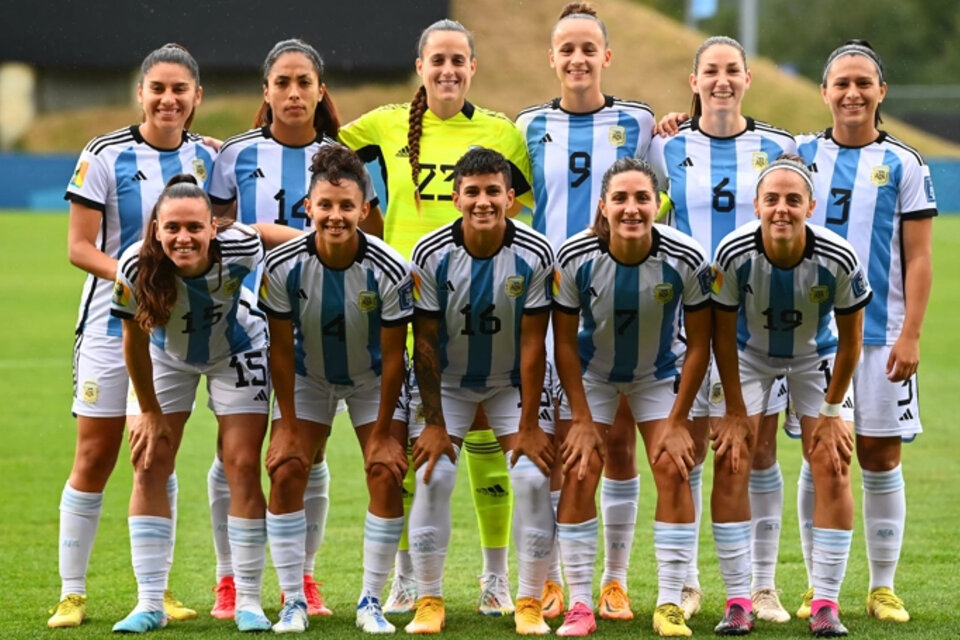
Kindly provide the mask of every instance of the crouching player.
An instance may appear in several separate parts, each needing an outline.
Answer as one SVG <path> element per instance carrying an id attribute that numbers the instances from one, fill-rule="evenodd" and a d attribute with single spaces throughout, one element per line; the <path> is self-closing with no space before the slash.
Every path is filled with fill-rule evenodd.
<path id="1" fill-rule="evenodd" d="M 509 165 L 499 152 L 477 147 L 467 152 L 455 165 L 453 203 L 463 217 L 423 237 L 414 248 L 411 266 L 415 281 L 414 364 L 425 421 L 409 426 L 418 485 L 408 521 L 411 553 L 419 596 L 415 618 L 405 629 L 411 633 L 439 633 L 446 620 L 442 595 L 442 574 L 451 528 L 451 496 L 455 480 L 459 447 L 481 405 L 506 455 L 515 499 L 513 530 L 520 569 L 515 615 L 518 634 L 548 634 L 541 612 L 541 593 L 549 565 L 554 535 L 554 520 L 548 478 L 554 455 L 551 437 L 541 429 L 538 419 L 545 368 L 545 337 L 551 302 L 553 254 L 547 238 L 504 216 L 513 203 Z"/>
<path id="2" fill-rule="evenodd" d="M 717 248 L 714 267 L 715 317 L 714 351 L 724 390 L 727 411 L 712 433 L 715 452 L 715 479 L 711 502 L 718 559 L 728 598 L 725 616 L 716 628 L 719 635 L 743 635 L 753 628 L 750 594 L 750 510 L 748 494 L 750 463 L 764 399 L 777 375 L 785 375 L 801 424 L 804 452 L 812 470 L 814 487 L 812 633 L 819 637 L 845 636 L 848 632 L 838 619 L 838 595 L 845 571 L 852 534 L 853 508 L 849 469 L 853 444 L 852 434 L 840 415 L 840 409 L 861 353 L 864 309 L 872 295 L 862 267 L 850 244 L 826 228 L 805 224 L 815 209 L 811 173 L 798 157 L 786 154 L 763 170 L 758 178 L 755 208 L 759 221 L 744 225 L 724 238 Z"/>

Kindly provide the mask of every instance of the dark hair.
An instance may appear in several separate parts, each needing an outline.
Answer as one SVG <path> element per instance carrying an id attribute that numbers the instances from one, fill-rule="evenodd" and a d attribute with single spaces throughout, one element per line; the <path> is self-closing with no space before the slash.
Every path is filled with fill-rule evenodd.
<path id="1" fill-rule="evenodd" d="M 453 171 L 454 190 L 459 192 L 462 177 L 480 175 L 499 174 L 503 176 L 506 189 L 511 189 L 511 172 L 509 164 L 503 155 L 496 150 L 480 147 L 474 147 L 467 151 L 457 162 Z"/>
<path id="2" fill-rule="evenodd" d="M 168 63 L 180 65 L 187 69 L 194 80 L 199 90 L 200 84 L 200 76 L 198 63 L 185 47 L 176 43 L 168 43 L 149 53 L 141 63 L 140 74 L 138 85 L 142 87 L 144 78 L 155 65 L 161 63 Z M 195 113 L 195 107 L 188 116 L 185 123 L 185 129 L 189 129 L 193 121 Z"/>
<path id="3" fill-rule="evenodd" d="M 605 24 L 598 16 L 596 11 L 590 4 L 583 2 L 569 2 L 562 10 L 550 34 L 551 44 L 557 28 L 562 21 L 569 19 L 573 19 L 592 20 L 597 24 L 604 38 L 604 46 L 609 48 L 609 38 L 607 29 Z"/>
<path id="4" fill-rule="evenodd" d="M 154 231 L 158 221 L 158 211 L 165 201 L 175 199 L 198 198 L 203 200 L 212 218 L 212 206 L 208 195 L 198 184 L 196 178 L 189 174 L 179 174 L 170 179 L 152 209 L 149 222 L 145 229 L 144 238 L 139 254 L 139 267 L 134 288 L 138 307 L 134 318 L 143 329 L 148 332 L 153 328 L 165 326 L 170 321 L 170 312 L 177 300 L 176 275 L 173 263 L 164 252 L 161 244 L 156 238 Z M 211 259 L 220 262 L 219 245 L 210 243 Z"/>
<path id="5" fill-rule="evenodd" d="M 843 56 L 850 55 L 850 56 L 859 55 L 867 58 L 874 63 L 877 72 L 880 85 L 886 84 L 884 66 L 881 58 L 866 39 L 851 39 L 844 44 L 833 51 L 828 57 L 823 70 L 821 84 L 824 89 L 827 85 L 827 78 L 831 67 L 835 60 Z M 879 103 L 876 107 L 874 125 L 877 126 L 882 122 Z"/>
<path id="6" fill-rule="evenodd" d="M 323 61 L 316 49 L 301 39 L 288 39 L 276 43 L 267 55 L 263 64 L 263 87 L 268 86 L 268 77 L 274 65 L 281 55 L 288 53 L 299 53 L 307 57 L 312 64 L 317 75 L 319 85 L 323 85 L 324 79 L 324 66 Z M 341 124 L 337 110 L 329 91 L 325 90 L 323 98 L 318 104 L 314 115 L 313 126 L 318 134 L 324 134 L 332 138 L 336 139 Z M 273 112 L 268 102 L 264 100 L 260 106 L 254 120 L 253 127 L 259 127 L 267 126 L 273 123 Z"/>
<path id="7" fill-rule="evenodd" d="M 762 170 L 758 176 L 756 186 L 756 195 L 759 196 L 760 186 L 767 175 L 776 170 L 781 169 L 791 170 L 800 175 L 803 179 L 808 191 L 809 200 L 813 200 L 813 177 L 810 170 L 804 161 L 800 156 L 793 154 L 785 153 L 769 164 Z"/>
<path id="8" fill-rule="evenodd" d="M 628 156 L 619 159 L 612 164 L 603 175 L 601 183 L 600 200 L 605 201 L 612 178 L 616 175 L 634 171 L 642 173 L 649 178 L 657 203 L 660 201 L 659 186 L 657 177 L 651 166 L 645 161 Z M 595 215 L 594 222 L 591 229 L 594 235 L 602 239 L 605 243 L 610 244 L 610 228 L 608 220 L 604 217 L 600 206 L 598 205 Z"/>
<path id="9" fill-rule="evenodd" d="M 420 205 L 419 186 L 419 177 L 420 167 L 419 158 L 423 116 L 428 107 L 425 85 L 421 84 L 410 104 L 408 123 L 408 156 L 411 169 L 411 176 L 414 186 L 414 195 L 418 210 Z M 417 50 L 418 58 L 422 58 L 423 52 L 430 35 L 437 31 L 451 31 L 465 34 L 469 47 L 471 60 L 475 59 L 475 47 L 473 35 L 459 22 L 448 19 L 442 19 L 432 24 L 423 30 L 418 41 Z"/>
<path id="10" fill-rule="evenodd" d="M 362 194 L 366 194 L 367 180 L 364 165 L 355 152 L 338 144 L 325 144 L 313 155 L 310 170 L 312 174 L 309 185 L 308 194 L 312 191 L 317 182 L 326 181 L 339 186 L 342 180 L 349 180 L 356 183 Z"/>
<path id="11" fill-rule="evenodd" d="M 702 54 L 711 47 L 717 45 L 725 45 L 730 46 L 738 50 L 741 56 L 745 71 L 748 69 L 745 51 L 742 45 L 736 40 L 727 36 L 719 35 L 710 37 L 703 42 L 697 50 L 694 56 L 692 74 L 697 75 Z M 694 117 L 702 115 L 702 103 L 698 93 L 694 93 L 692 100 L 690 114 Z"/>

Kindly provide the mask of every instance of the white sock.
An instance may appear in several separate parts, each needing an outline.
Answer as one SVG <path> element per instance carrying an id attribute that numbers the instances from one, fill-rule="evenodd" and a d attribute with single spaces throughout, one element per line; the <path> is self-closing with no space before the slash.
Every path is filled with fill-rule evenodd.
<path id="1" fill-rule="evenodd" d="M 549 478 L 527 456 L 522 455 L 513 467 L 509 469 L 510 451 L 507 456 L 510 479 L 514 496 L 513 529 L 518 565 L 518 583 L 517 598 L 541 598 L 544 583 L 547 577 L 555 534 L 555 517 L 549 498 Z"/>
<path id="2" fill-rule="evenodd" d="M 809 588 L 813 586 L 813 565 L 812 561 L 813 547 L 813 522 L 814 500 L 814 487 L 811 469 L 808 461 L 804 460 L 802 465 L 798 483 L 798 495 L 797 499 L 798 517 L 802 552 L 807 572 Z"/>
<path id="3" fill-rule="evenodd" d="M 329 470 L 325 460 L 321 463 L 312 465 L 304 496 L 304 508 L 307 526 L 304 567 L 304 575 L 313 575 L 316 555 L 323 541 L 325 527 L 329 506 L 329 483 L 330 479 Z"/>
<path id="4" fill-rule="evenodd" d="M 593 610 L 592 583 L 597 550 L 598 521 L 596 517 L 584 522 L 571 524 L 557 523 L 558 534 L 557 534 L 565 576 L 570 596 L 569 610 L 579 602 Z"/>
<path id="5" fill-rule="evenodd" d="M 171 538 L 172 519 L 154 516 L 129 516 L 128 521 L 130 536 L 132 563 L 138 586 L 138 603 L 134 611 L 163 611 L 163 601 L 167 578 L 167 563 Z"/>
<path id="6" fill-rule="evenodd" d="M 395 518 L 384 518 L 376 516 L 368 511 L 365 517 L 364 527 L 363 576 L 363 589 L 361 595 L 361 600 L 365 597 L 372 597 L 379 600 L 387 579 L 402 533 L 404 521 L 403 516 Z"/>
<path id="7" fill-rule="evenodd" d="M 654 521 L 654 537 L 655 551 L 658 567 L 658 580 L 659 586 L 657 607 L 666 604 L 680 605 L 684 580 L 696 540 L 696 524 L 667 523 Z"/>
<path id="8" fill-rule="evenodd" d="M 221 578 L 233 575 L 231 552 L 228 531 L 228 516 L 231 494 L 222 462 L 216 455 L 207 476 L 208 490 L 208 497 L 211 515 L 211 520 L 216 558 L 216 572 L 218 583 Z"/>
<path id="9" fill-rule="evenodd" d="M 865 532 L 867 554 L 870 571 L 870 590 L 880 587 L 887 587 L 893 589 L 895 575 L 902 544 L 906 513 L 905 488 L 901 464 L 887 472 L 862 471 L 864 532 Z"/>
<path id="10" fill-rule="evenodd" d="M 170 545 L 167 560 L 167 569 L 166 573 L 168 581 L 172 565 L 176 539 L 176 531 L 177 527 L 178 482 L 175 470 L 168 478 L 166 485 L 166 490 L 171 516 L 171 530 Z M 167 584 L 164 589 L 168 588 Z"/>
<path id="11" fill-rule="evenodd" d="M 548 572 L 548 579 L 558 585 L 563 586 L 563 581 L 560 558 L 560 552 L 559 543 L 556 538 L 556 528 L 554 542 L 551 553 L 551 560 Z M 556 516 L 557 506 L 559 502 L 560 494 L 560 490 L 550 491 L 550 498 L 552 507 L 554 514 L 554 522 L 556 522 Z"/>
<path id="12" fill-rule="evenodd" d="M 407 550 L 398 550 L 395 559 L 396 574 L 405 578 L 414 579 L 414 573 L 412 561 L 410 557 L 409 549 Z"/>
<path id="13" fill-rule="evenodd" d="M 616 580 L 627 591 L 627 574 L 635 527 L 640 486 L 640 480 L 638 476 L 627 480 L 614 480 L 603 477 L 601 488 L 601 504 L 605 549 L 604 571 L 601 580 L 601 586 L 605 586 Z"/>
<path id="14" fill-rule="evenodd" d="M 304 510 L 300 510 L 292 513 L 282 514 L 274 514 L 268 511 L 266 515 L 266 525 L 273 563 L 277 571 L 279 585 L 287 601 L 297 600 L 306 601 L 303 589 L 303 572 L 304 550 L 307 525 Z"/>
<path id="15" fill-rule="evenodd" d="M 814 600 L 828 600 L 832 602 L 838 602 L 839 592 L 845 573 L 853 531 L 830 529 L 814 528 L 812 533 L 813 541 L 813 576 Z"/>
<path id="16" fill-rule="evenodd" d="M 457 467 L 445 454 L 436 461 L 429 484 L 422 483 L 427 465 L 420 466 L 416 474 L 416 489 L 408 521 L 408 535 L 410 543 L 410 554 L 417 583 L 417 593 L 420 598 L 427 596 L 442 597 L 443 568 L 451 532 L 451 498 L 456 478 Z"/>
<path id="17" fill-rule="evenodd" d="M 267 529 L 265 519 L 250 519 L 228 516 L 228 529 L 231 548 L 237 598 L 236 609 L 262 612 L 260 599 L 263 574 L 266 558 Z"/>
<path id="18" fill-rule="evenodd" d="M 690 471 L 690 484 L 692 497 L 695 513 L 695 541 L 691 558 L 684 581 L 684 586 L 700 590 L 698 560 L 700 528 L 702 511 L 702 487 L 703 463 L 694 466 Z"/>
<path id="19" fill-rule="evenodd" d="M 783 502 L 783 479 L 779 465 L 775 462 L 773 466 L 762 470 L 751 470 L 749 482 L 749 493 L 751 513 L 752 543 L 752 590 L 775 589 L 775 574 L 779 547 Z"/>
<path id="20" fill-rule="evenodd" d="M 720 573 L 725 585 L 727 600 L 735 598 L 750 598 L 750 570 L 751 566 L 750 547 L 750 521 L 726 523 L 713 523 L 713 530 Z"/>
<path id="21" fill-rule="evenodd" d="M 506 576 L 508 572 L 508 547 L 481 547 L 482 559 L 483 573 L 492 573 L 502 576 Z"/>
<path id="22" fill-rule="evenodd" d="M 69 594 L 86 595 L 85 579 L 93 544 L 97 531 L 102 510 L 103 492 L 81 492 L 74 489 L 67 482 L 62 492 L 60 504 L 59 561 L 59 570 L 62 584 L 61 591 L 61 601 Z"/>

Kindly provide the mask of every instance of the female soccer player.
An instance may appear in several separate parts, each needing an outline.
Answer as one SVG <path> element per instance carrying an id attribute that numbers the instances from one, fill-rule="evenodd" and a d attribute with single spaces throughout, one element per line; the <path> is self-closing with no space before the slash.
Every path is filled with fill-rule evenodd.
<path id="1" fill-rule="evenodd" d="M 863 471 L 863 514 L 870 578 L 867 612 L 882 620 L 905 622 L 910 617 L 894 590 L 894 579 L 902 542 L 906 511 L 900 442 L 912 440 L 920 431 L 916 373 L 919 363 L 919 340 L 932 280 L 931 242 L 933 217 L 938 213 L 929 168 L 915 150 L 880 129 L 880 105 L 887 91 L 882 60 L 866 41 L 854 40 L 831 52 L 823 71 L 821 93 L 834 118 L 831 129 L 799 139 L 799 153 L 811 169 L 818 202 L 813 219 L 847 238 L 865 262 L 876 295 L 866 310 L 863 360 L 854 377 L 854 390 L 857 458 Z M 810 519 L 809 472 L 804 468 L 799 499 L 801 528 Z M 807 559 L 811 550 L 808 536 L 804 533 L 804 554 Z M 798 615 L 809 613 L 807 597 Z"/>
<path id="2" fill-rule="evenodd" d="M 660 206 L 656 176 L 646 163 L 629 157 L 617 160 L 603 175 L 600 202 L 593 227 L 566 240 L 558 254 L 555 307 L 556 363 L 563 390 L 560 413 L 570 423 L 562 448 L 565 474 L 558 512 L 559 543 L 572 603 L 557 634 L 563 636 L 585 636 L 596 630 L 591 595 L 597 531 L 595 495 L 609 442 L 604 442 L 623 394 L 643 437 L 658 491 L 654 536 L 661 584 L 652 626 L 663 636 L 691 636 L 679 606 L 684 578 L 696 538 L 689 472 L 693 465 L 693 442 L 690 436 L 688 416 L 708 364 L 711 326 L 709 264 L 702 248 L 688 236 L 666 226 L 652 224 Z M 686 337 L 680 335 L 681 316 Z"/>
<path id="3" fill-rule="evenodd" d="M 860 356 L 864 310 L 872 295 L 863 269 L 850 243 L 823 227 L 805 224 L 816 206 L 811 174 L 800 158 L 791 153 L 769 164 L 757 178 L 755 210 L 759 219 L 728 234 L 718 245 L 714 265 L 715 315 L 714 352 L 725 394 L 726 412 L 712 432 L 715 477 L 711 500 L 714 536 L 720 569 L 728 594 L 725 615 L 714 631 L 720 635 L 743 635 L 752 629 L 750 590 L 750 533 L 749 466 L 766 397 L 778 376 L 785 375 L 802 430 L 805 456 L 809 461 L 815 493 L 812 526 L 813 600 L 810 626 L 814 636 L 831 637 L 848 633 L 838 618 L 837 599 L 845 571 L 852 533 L 853 503 L 849 482 L 852 436 L 839 411 Z"/>
<path id="4" fill-rule="evenodd" d="M 59 564 L 62 583 L 60 601 L 48 622 L 49 627 L 76 627 L 85 620 L 87 568 L 102 509 L 104 488 L 115 465 L 123 438 L 128 381 L 121 350 L 121 320 L 109 316 L 110 298 L 120 254 L 141 237 L 153 205 L 168 179 L 178 173 L 191 172 L 206 186 L 216 152 L 204 146 L 200 137 L 187 131 L 202 97 L 197 61 L 181 46 L 169 44 L 150 52 L 143 61 L 136 94 L 143 111 L 143 122 L 93 139 L 82 152 L 65 197 L 70 203 L 68 250 L 70 262 L 88 273 L 81 300 L 74 353 L 74 400 L 72 410 L 77 418 L 77 445 L 72 471 L 61 496 L 60 510 Z M 164 603 L 168 617 L 179 620 L 197 617 L 166 591 Z M 166 486 L 174 521 L 176 517 L 177 479 L 172 469 Z M 168 563 L 172 561 L 174 526 L 171 526 Z"/>
<path id="5" fill-rule="evenodd" d="M 253 294 L 241 285 L 246 276 L 257 269 L 264 256 L 264 244 L 275 245 L 298 232 L 270 224 L 257 229 L 240 225 L 217 232 L 209 199 L 192 175 L 178 175 L 171 179 L 154 206 L 143 241 L 129 246 L 119 260 L 110 314 L 123 321 L 123 354 L 137 401 L 131 408 L 130 444 L 134 478 L 129 521 L 132 560 L 138 586 L 138 606 L 114 627 L 114 631 L 139 633 L 163 627 L 168 620 L 163 608 L 172 522 L 166 487 L 201 375 L 206 375 L 210 401 L 223 437 L 225 470 L 233 492 L 228 523 L 236 540 L 234 564 L 240 586 L 235 620 L 240 631 L 257 631 L 271 628 L 260 605 L 260 588 L 266 552 L 265 500 L 260 485 L 260 449 L 266 431 L 269 396 L 266 324 L 263 315 L 252 308 Z"/>
<path id="6" fill-rule="evenodd" d="M 516 122 L 524 134 L 532 166 L 535 205 L 533 227 L 548 236 L 556 251 L 565 240 L 590 226 L 590 210 L 598 200 L 604 171 L 619 158 L 646 155 L 655 124 L 652 111 L 645 103 L 620 100 L 601 92 L 601 71 L 610 65 L 612 55 L 605 25 L 590 4 L 575 2 L 566 4 L 552 30 L 549 60 L 560 81 L 560 96 L 551 102 L 521 111 Z M 623 401 L 607 440 L 609 454 L 605 461 L 601 500 L 604 528 L 604 570 L 598 609 L 602 618 L 632 619 L 626 583 L 640 488 L 635 455 L 636 431 L 628 405 Z M 543 596 L 545 618 L 554 618 L 563 612 L 564 600 L 559 564 L 556 557 Z M 554 473 L 551 496 L 555 507 L 560 493 L 560 473 Z M 548 335 L 548 353 L 552 365 L 553 339 Z M 548 367 L 548 382 L 557 385 Z"/>
<path id="7" fill-rule="evenodd" d="M 338 145 L 326 145 L 313 157 L 311 181 L 305 208 L 315 231 L 269 253 L 259 303 L 269 316 L 271 369 L 276 393 L 276 408 L 267 463 L 271 484 L 267 529 L 285 603 L 275 632 L 302 632 L 308 625 L 302 582 L 306 528 L 304 494 L 315 452 L 324 447 L 339 400 L 345 399 L 365 460 L 370 501 L 364 527 L 364 579 L 356 617 L 357 626 L 367 633 L 392 633 L 395 627 L 383 618 L 379 598 L 390 571 L 403 527 L 401 484 L 407 464 L 404 446 L 391 436 L 391 422 L 403 384 L 406 326 L 413 314 L 412 279 L 401 256 L 380 240 L 357 229 L 371 209 L 364 196 L 368 186 L 363 164 L 353 152 Z M 405 423 L 405 411 L 397 418 Z"/>
<path id="8" fill-rule="evenodd" d="M 757 173 L 783 153 L 795 153 L 795 141 L 789 133 L 743 115 L 741 109 L 743 98 L 752 81 L 743 49 L 737 41 L 724 36 L 714 36 L 704 41 L 695 54 L 690 83 L 693 93 L 691 119 L 683 123 L 673 138 L 655 138 L 650 148 L 650 160 L 673 202 L 672 225 L 695 238 L 707 251 L 714 252 L 720 240 L 734 229 L 754 219 L 753 199 Z M 752 524 L 753 552 L 752 596 L 757 617 L 774 622 L 786 622 L 790 617 L 779 601 L 774 578 L 778 552 L 783 495 L 783 479 L 776 457 L 777 414 L 786 408 L 787 392 L 780 384 L 771 395 L 760 430 L 751 474 L 750 493 L 754 516 Z M 699 523 L 702 500 L 702 464 L 705 458 L 711 405 L 715 414 L 722 414 L 722 390 L 715 373 L 705 383 L 694 409 L 694 439 L 697 446 L 697 464 L 690 479 Z M 688 618 L 701 608 L 696 552 L 685 583 L 683 609 Z"/>
<path id="9" fill-rule="evenodd" d="M 542 635 L 550 632 L 541 615 L 541 595 L 554 538 L 554 516 L 549 497 L 549 473 L 554 458 L 552 440 L 540 427 L 539 414 L 545 364 L 545 337 L 549 314 L 553 252 L 546 237 L 504 217 L 513 202 L 508 161 L 496 151 L 481 148 L 469 150 L 453 167 L 453 203 L 463 217 L 422 238 L 414 248 L 411 267 L 415 277 L 414 365 L 423 405 L 424 421 L 410 423 L 417 487 L 409 517 L 409 535 L 419 598 L 416 615 L 406 629 L 407 633 L 438 633 L 444 627 L 445 615 L 442 588 L 443 569 L 451 528 L 450 502 L 455 480 L 459 446 L 482 406 L 508 462 L 511 486 L 515 496 L 514 535 L 519 571 L 515 619 L 517 633 Z"/>
<path id="10" fill-rule="evenodd" d="M 423 82 L 411 103 L 388 105 L 375 109 L 341 128 L 340 140 L 367 161 L 377 159 L 381 165 L 389 195 L 381 231 L 386 242 L 408 259 L 416 240 L 459 217 L 452 204 L 451 185 L 454 165 L 469 148 L 479 146 L 501 151 L 510 165 L 512 185 L 518 197 L 531 207 L 529 161 L 523 139 L 516 127 L 503 115 L 474 106 L 465 98 L 477 66 L 472 34 L 458 22 L 443 19 L 425 28 L 418 43 L 416 69 Z M 478 611 L 490 615 L 504 615 L 513 612 L 507 581 L 507 559 L 511 506 L 510 481 L 495 438 L 480 415 L 476 430 L 467 435 L 465 450 L 483 552 L 483 567 Z M 412 610 L 417 597 L 408 554 L 402 550 L 397 560 L 397 574 L 384 610 L 389 614 Z M 411 386 L 411 421 L 420 413 L 415 380 Z M 406 479 L 407 495 L 412 495 L 414 484 L 412 471 Z M 375 220 L 363 228 L 377 231 L 381 220 Z M 517 201 L 510 215 L 522 207 Z"/>
<path id="11" fill-rule="evenodd" d="M 324 83 L 323 61 L 315 49 L 303 40 L 290 39 L 278 42 L 267 55 L 263 65 L 263 102 L 254 119 L 254 129 L 227 139 L 215 164 L 210 190 L 216 216 L 233 215 L 232 206 L 236 204 L 235 218 L 247 224 L 266 221 L 302 230 L 311 223 L 303 207 L 310 181 L 311 159 L 318 149 L 335 143 L 340 121 L 334 102 Z M 308 528 L 303 580 L 309 615 L 330 615 L 313 576 L 316 554 L 322 542 L 329 502 L 329 473 L 322 446 L 312 467 L 305 497 Z M 217 560 L 216 601 L 210 614 L 219 618 L 233 618 L 235 592 L 226 519 L 230 495 L 219 452 L 208 474 L 208 488 Z M 377 200 L 372 185 L 367 181 L 366 199 L 376 208 Z M 259 284 L 258 274 L 251 274 L 245 284 L 254 292 Z"/>

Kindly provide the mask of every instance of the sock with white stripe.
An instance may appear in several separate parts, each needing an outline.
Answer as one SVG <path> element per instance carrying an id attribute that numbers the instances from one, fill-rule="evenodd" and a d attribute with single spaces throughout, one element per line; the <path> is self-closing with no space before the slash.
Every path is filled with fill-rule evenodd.
<path id="1" fill-rule="evenodd" d="M 577 603 L 581 603 L 593 610 L 592 583 L 597 549 L 598 521 L 596 517 L 581 523 L 557 523 L 558 539 L 563 566 L 570 597 L 569 610 Z"/>
<path id="2" fill-rule="evenodd" d="M 750 599 L 750 570 L 751 566 L 750 547 L 750 521 L 725 523 L 713 523 L 713 530 L 720 573 L 726 588 L 727 600 L 741 598 Z"/>
<path id="3" fill-rule="evenodd" d="M 548 579 L 558 585 L 563 586 L 563 579 L 560 558 L 560 550 L 559 543 L 556 538 L 556 531 L 551 555 L 551 559 L 550 566 L 548 570 Z M 560 490 L 550 491 L 550 498 L 554 516 L 554 520 L 556 523 L 556 516 L 557 506 L 559 502 L 560 494 Z"/>
<path id="4" fill-rule="evenodd" d="M 61 591 L 61 600 L 70 594 L 86 595 L 85 581 L 89 560 L 102 512 L 103 492 L 81 492 L 74 489 L 67 482 L 62 492 L 60 504 L 59 555 L 59 570 L 62 584 Z"/>
<path id="5" fill-rule="evenodd" d="M 848 530 L 826 529 L 814 527 L 812 532 L 813 544 L 813 575 L 814 601 L 826 600 L 834 603 L 838 602 L 840 589 L 845 573 L 853 531 Z"/>
<path id="6" fill-rule="evenodd" d="M 208 492 L 215 553 L 216 557 L 216 574 L 218 582 L 221 578 L 233 575 L 231 552 L 228 531 L 228 516 L 231 494 L 222 461 L 216 455 L 207 475 Z"/>
<path id="7" fill-rule="evenodd" d="M 654 521 L 654 541 L 658 570 L 658 593 L 657 606 L 668 604 L 679 605 L 684 581 L 696 541 L 696 524 L 667 523 Z"/>
<path id="8" fill-rule="evenodd" d="M 867 554 L 870 572 L 870 590 L 880 587 L 887 587 L 893 589 L 896 570 L 901 550 L 906 513 L 905 488 L 901 464 L 889 471 L 883 472 L 862 471 L 863 501 L 863 515 Z"/>
<path id="9" fill-rule="evenodd" d="M 261 588 L 266 556 L 267 531 L 265 519 L 247 519 L 228 515 L 228 531 L 232 552 L 233 572 L 237 594 L 236 609 L 262 613 L 261 604 Z"/>
<path id="10" fill-rule="evenodd" d="M 171 516 L 171 531 L 170 544 L 167 559 L 166 575 L 168 580 L 172 566 L 175 548 L 178 510 L 178 482 L 175 470 L 167 479 L 166 490 Z M 168 586 L 169 585 L 165 585 L 165 590 Z"/>
<path id="11" fill-rule="evenodd" d="M 547 576 L 555 534 L 555 518 L 549 498 L 549 478 L 527 456 L 521 455 L 509 472 L 514 498 L 513 529 L 518 565 L 518 581 L 517 598 L 529 598 L 540 599 Z M 512 453 L 507 451 L 506 457 L 508 464 Z"/>
<path id="12" fill-rule="evenodd" d="M 801 547 L 808 578 L 808 586 L 813 586 L 813 562 L 812 558 L 813 548 L 813 522 L 814 500 L 814 486 L 811 468 L 808 461 L 804 460 L 802 465 L 798 483 L 798 495 L 797 499 L 798 509 L 798 518 L 800 533 Z"/>
<path id="13" fill-rule="evenodd" d="M 304 508 L 307 526 L 304 567 L 304 575 L 313 575 L 315 566 L 316 555 L 323 541 L 327 516 L 329 508 L 329 489 L 330 475 L 326 460 L 312 466 L 304 495 Z"/>
<path id="14" fill-rule="evenodd" d="M 372 597 L 379 600 L 390 571 L 399 543 L 404 523 L 404 517 L 390 518 L 377 517 L 368 511 L 365 517 L 364 527 L 363 576 L 363 589 L 361 595 L 361 600 L 366 597 Z"/>
<path id="15" fill-rule="evenodd" d="M 775 589 L 775 574 L 779 547 L 783 501 L 783 479 L 779 464 L 775 462 L 771 467 L 761 470 L 751 470 L 749 481 L 749 493 L 751 513 L 752 543 L 752 590 Z"/>
<path id="16" fill-rule="evenodd" d="M 627 574 L 635 527 L 640 486 L 640 480 L 637 476 L 627 480 L 614 480 L 603 477 L 601 489 L 601 505 L 605 550 L 604 571 L 601 580 L 601 586 L 605 586 L 615 580 L 627 591 Z"/>
<path id="17" fill-rule="evenodd" d="M 702 512 L 702 488 L 703 462 L 694 466 L 690 471 L 689 479 L 692 497 L 695 513 L 694 526 L 695 524 L 695 540 L 690 561 L 684 581 L 684 586 L 700 590 L 698 560 L 700 528 Z"/>
<path id="18" fill-rule="evenodd" d="M 304 553 L 307 524 L 304 509 L 292 513 L 282 514 L 274 514 L 268 511 L 266 515 L 266 525 L 272 560 L 277 572 L 279 585 L 287 601 L 305 601 L 303 586 L 303 571 Z"/>
<path id="19" fill-rule="evenodd" d="M 132 563 L 138 586 L 138 603 L 134 611 L 164 611 L 163 601 L 167 578 L 167 571 L 173 524 L 171 519 L 157 516 L 129 516 L 128 521 L 130 537 Z"/>

